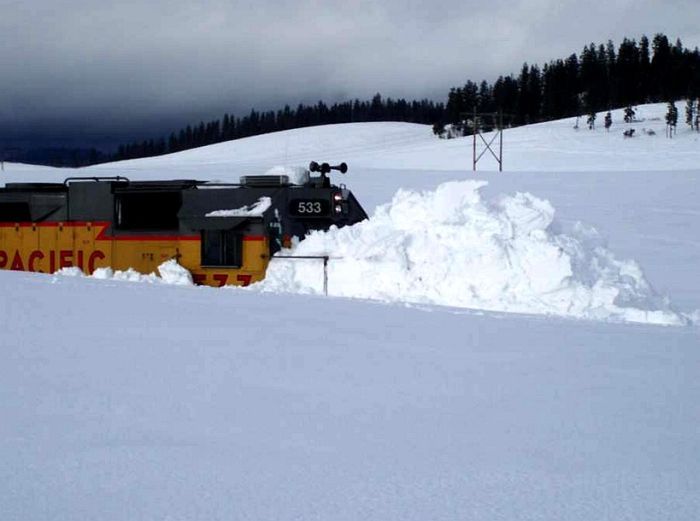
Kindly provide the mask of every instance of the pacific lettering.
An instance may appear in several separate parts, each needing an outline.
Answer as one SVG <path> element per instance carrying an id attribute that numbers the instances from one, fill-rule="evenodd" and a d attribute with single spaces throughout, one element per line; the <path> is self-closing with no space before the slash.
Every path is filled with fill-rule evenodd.
<path id="1" fill-rule="evenodd" d="M 17 271 L 44 272 L 47 267 L 45 263 L 48 259 L 48 273 L 52 273 L 62 268 L 71 267 L 75 265 L 82 270 L 87 269 L 87 273 L 92 273 L 97 268 L 96 264 L 106 259 L 106 255 L 103 251 L 97 250 L 90 252 L 79 250 L 75 253 L 71 250 L 51 250 L 47 251 L 33 250 L 26 254 L 18 249 L 13 252 L 9 252 L 4 250 L 0 250 L 0 269 L 8 269 Z"/>

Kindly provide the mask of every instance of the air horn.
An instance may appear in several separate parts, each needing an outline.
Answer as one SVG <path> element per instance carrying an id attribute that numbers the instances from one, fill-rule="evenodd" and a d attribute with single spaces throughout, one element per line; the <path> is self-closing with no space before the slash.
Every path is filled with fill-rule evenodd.
<path id="1" fill-rule="evenodd" d="M 320 164 L 314 161 L 312 161 L 309 166 L 309 172 L 318 172 L 322 174 L 330 173 L 331 170 L 336 170 L 344 174 L 347 172 L 348 168 L 346 163 L 344 162 L 338 165 L 332 166 L 325 162 Z"/>

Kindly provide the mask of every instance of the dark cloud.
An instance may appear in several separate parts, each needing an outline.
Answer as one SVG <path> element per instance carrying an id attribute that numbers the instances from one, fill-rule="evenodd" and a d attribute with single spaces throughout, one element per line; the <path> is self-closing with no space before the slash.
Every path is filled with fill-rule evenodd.
<path id="1" fill-rule="evenodd" d="M 583 1 L 557 0 L 507 1 L 444 0 L 434 4 L 423 1 L 289 1 L 153 0 L 109 2 L 86 0 L 0 0 L 0 130 L 5 137 L 44 133 L 95 139 L 114 139 L 163 130 L 202 118 L 216 117 L 224 111 L 248 111 L 251 107 L 272 108 L 281 104 L 371 96 L 376 91 L 392 96 L 444 98 L 449 87 L 471 79 L 494 79 L 498 74 L 517 71 L 523 61 L 540 62 L 578 52 L 585 43 L 662 32 L 691 46 L 700 45 L 700 31 L 697 24 L 697 0 L 660 1 L 652 0 Z"/>

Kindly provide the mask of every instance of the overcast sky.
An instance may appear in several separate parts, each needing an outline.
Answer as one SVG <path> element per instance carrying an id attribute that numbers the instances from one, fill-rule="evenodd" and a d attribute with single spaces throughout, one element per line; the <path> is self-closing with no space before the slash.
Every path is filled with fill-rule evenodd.
<path id="1" fill-rule="evenodd" d="M 92 141 L 115 140 L 163 132 L 187 123 L 220 116 L 224 111 L 242 114 L 252 107 L 271 108 L 290 103 L 366 98 L 378 91 L 387 96 L 444 100 L 449 87 L 517 71 L 524 61 L 539 63 L 580 51 L 586 42 L 601 42 L 662 32 L 692 48 L 700 44 L 700 7 L 697 0 L 521 0 L 366 1 L 197 0 L 0 0 L 0 138 L 34 135 L 76 137 Z"/>

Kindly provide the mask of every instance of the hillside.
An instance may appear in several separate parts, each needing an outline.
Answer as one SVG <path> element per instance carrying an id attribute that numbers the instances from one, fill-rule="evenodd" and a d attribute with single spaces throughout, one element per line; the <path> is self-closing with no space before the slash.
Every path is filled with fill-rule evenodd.
<path id="1" fill-rule="evenodd" d="M 59 176 L 74 171 L 82 175 L 110 175 L 120 173 L 141 179 L 167 176 L 237 181 L 239 175 L 278 165 L 303 165 L 313 160 L 346 161 L 353 170 L 379 168 L 383 169 L 453 171 L 471 170 L 472 137 L 449 140 L 441 140 L 434 136 L 430 126 L 407 123 L 378 122 L 329 125 L 291 130 L 236 140 L 164 156 L 111 163 L 75 170 L 19 165 L 7 165 L 6 180 L 28 175 L 45 179 L 57 172 Z M 696 168 L 700 157 L 700 134 L 690 131 L 681 123 L 676 137 L 672 140 L 664 139 L 666 104 L 639 105 L 637 112 L 638 123 L 624 124 L 622 110 L 613 110 L 613 126 L 608 134 L 602 124 L 604 113 L 598 114 L 598 127 L 593 131 L 588 130 L 582 117 L 578 131 L 573 129 L 577 119 L 571 118 L 510 129 L 504 132 L 504 165 L 507 172 L 525 171 L 582 172 L 615 170 L 634 171 L 686 170 Z M 487 171 L 497 169 L 497 164 L 486 156 L 478 169 Z M 636 128 L 636 137 L 626 140 L 621 133 L 628 128 Z M 644 135 L 643 129 L 654 130 L 655 136 Z"/>

